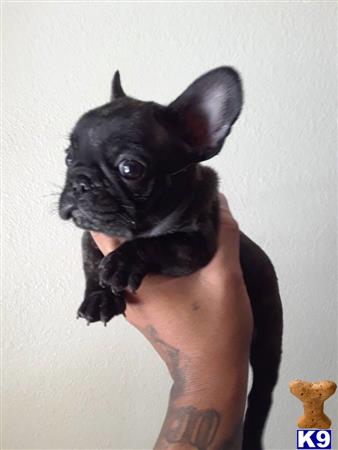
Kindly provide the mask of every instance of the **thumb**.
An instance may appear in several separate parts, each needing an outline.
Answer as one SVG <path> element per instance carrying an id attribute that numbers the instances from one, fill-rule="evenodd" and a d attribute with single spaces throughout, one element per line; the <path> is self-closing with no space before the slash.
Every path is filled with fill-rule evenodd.
<path id="1" fill-rule="evenodd" d="M 121 243 L 122 242 L 118 239 L 110 236 L 108 236 L 102 233 L 91 231 L 91 235 L 95 242 L 97 246 L 103 254 L 104 255 L 106 255 L 115 250 Z"/>

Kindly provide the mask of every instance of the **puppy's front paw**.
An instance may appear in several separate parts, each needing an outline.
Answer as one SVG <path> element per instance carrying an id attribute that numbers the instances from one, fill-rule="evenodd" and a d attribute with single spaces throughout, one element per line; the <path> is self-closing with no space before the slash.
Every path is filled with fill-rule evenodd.
<path id="1" fill-rule="evenodd" d="M 103 258 L 99 266 L 100 276 L 100 284 L 105 287 L 109 286 L 114 294 L 117 294 L 126 289 L 130 290 L 131 292 L 135 292 L 140 285 L 146 273 L 145 265 L 137 256 L 134 252 L 128 251 L 125 247 L 112 252 Z"/>
<path id="2" fill-rule="evenodd" d="M 124 313 L 125 305 L 123 294 L 115 295 L 108 289 L 101 289 L 103 290 L 94 291 L 87 295 L 79 308 L 76 316 L 86 319 L 88 324 L 92 322 L 102 321 L 105 325 L 116 315 Z"/>

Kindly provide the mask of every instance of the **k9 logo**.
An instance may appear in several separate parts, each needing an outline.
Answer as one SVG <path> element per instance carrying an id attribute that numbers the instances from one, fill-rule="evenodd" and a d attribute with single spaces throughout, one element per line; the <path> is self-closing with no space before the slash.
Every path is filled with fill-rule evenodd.
<path id="1" fill-rule="evenodd" d="M 323 430 L 297 429 L 297 449 L 331 449 L 331 430 Z"/>

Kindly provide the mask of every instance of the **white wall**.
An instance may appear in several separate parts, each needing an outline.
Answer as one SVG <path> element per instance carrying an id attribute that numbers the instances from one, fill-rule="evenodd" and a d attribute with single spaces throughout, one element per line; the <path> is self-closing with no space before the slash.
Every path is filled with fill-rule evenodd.
<path id="1" fill-rule="evenodd" d="M 295 422 L 302 405 L 288 393 L 288 381 L 296 377 L 312 380 L 327 378 L 337 379 L 336 322 L 337 317 L 335 223 L 336 207 L 335 140 L 336 93 L 335 78 L 335 3 L 321 2 L 213 3 L 8 3 L 4 4 L 4 95 L 3 108 L 4 130 L 4 242 L 3 337 L 4 388 L 3 448 L 12 449 L 84 449 L 151 448 L 164 415 L 170 381 L 165 369 L 144 339 L 119 317 L 106 328 L 98 324 L 86 328 L 85 321 L 75 321 L 75 312 L 81 300 L 84 285 L 80 257 L 80 230 L 58 219 L 56 211 L 57 194 L 63 182 L 66 135 L 81 113 L 108 100 L 112 73 L 120 68 L 124 87 L 131 95 L 167 103 L 182 91 L 193 79 L 209 69 L 226 64 L 236 66 L 244 76 L 245 106 L 241 117 L 221 154 L 211 162 L 221 175 L 222 187 L 243 230 L 265 248 L 274 261 L 279 277 L 285 312 L 285 329 L 283 366 L 266 437 L 267 449 L 295 449 Z M 337 428 L 337 396 L 327 402 L 327 409 Z"/>

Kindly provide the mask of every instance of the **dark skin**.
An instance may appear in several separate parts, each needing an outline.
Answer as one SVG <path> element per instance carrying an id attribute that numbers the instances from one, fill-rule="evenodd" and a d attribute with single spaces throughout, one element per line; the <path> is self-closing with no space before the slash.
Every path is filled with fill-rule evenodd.
<path id="1" fill-rule="evenodd" d="M 226 201 L 222 195 L 218 247 L 215 257 L 205 268 L 188 276 L 177 278 L 170 278 L 162 276 L 147 276 L 135 295 L 128 294 L 125 315 L 127 320 L 147 338 L 167 366 L 173 381 L 166 417 L 154 449 L 237 450 L 241 448 L 242 424 L 247 389 L 248 363 L 253 325 L 253 321 L 250 303 L 243 278 L 239 255 L 240 233 L 236 222 L 232 216 Z M 120 241 L 93 231 L 92 236 L 104 255 L 108 254 L 120 245 Z"/>

